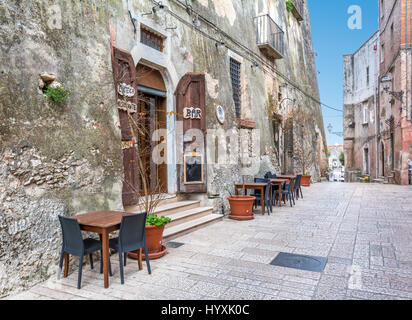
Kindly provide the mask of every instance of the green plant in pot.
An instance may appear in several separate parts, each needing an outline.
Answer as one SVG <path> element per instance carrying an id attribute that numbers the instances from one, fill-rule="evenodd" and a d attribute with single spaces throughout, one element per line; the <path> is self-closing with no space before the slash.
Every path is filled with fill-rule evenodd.
<path id="1" fill-rule="evenodd" d="M 163 216 L 159 217 L 155 214 L 150 214 L 152 215 L 147 216 L 146 223 L 146 242 L 149 254 L 150 259 L 156 258 L 156 253 L 161 255 L 163 246 L 162 242 L 163 238 L 163 232 L 166 224 L 171 222 L 171 218 Z M 152 258 L 150 255 L 151 253 L 155 253 Z"/>

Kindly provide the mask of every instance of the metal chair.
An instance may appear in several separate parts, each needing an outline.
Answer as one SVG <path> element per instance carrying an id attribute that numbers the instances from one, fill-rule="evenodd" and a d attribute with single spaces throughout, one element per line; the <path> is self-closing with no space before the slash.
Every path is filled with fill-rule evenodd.
<path id="1" fill-rule="evenodd" d="M 295 178 L 291 178 L 293 179 L 290 179 L 289 184 L 285 184 L 285 188 L 286 189 L 282 190 L 282 198 L 285 204 L 288 199 L 292 208 L 295 203 L 293 189 L 293 185 Z M 293 204 L 292 206 L 292 202 L 293 200 Z"/>
<path id="2" fill-rule="evenodd" d="M 101 258 L 102 256 L 102 245 L 100 241 L 91 238 L 83 239 L 82 236 L 80 227 L 76 219 L 66 217 L 59 215 L 59 220 L 61 225 L 63 238 L 62 248 L 59 266 L 58 279 L 60 279 L 63 261 L 65 254 L 77 256 L 80 258 L 78 276 L 78 283 L 77 288 L 80 289 L 81 287 L 82 268 L 83 262 L 83 256 L 88 254 L 90 259 L 91 269 L 93 269 L 93 264 L 92 253 L 97 251 L 101 251 Z"/>
<path id="3" fill-rule="evenodd" d="M 270 172 L 267 172 L 264 177 L 266 179 L 268 179 L 273 178 L 273 179 L 277 178 L 277 176 L 274 172 L 274 174 Z"/>
<path id="4" fill-rule="evenodd" d="M 274 188 L 272 185 L 273 194 L 273 198 L 272 199 L 275 206 L 279 200 L 279 192 L 278 188 Z M 283 182 L 281 185 L 281 190 L 285 190 L 286 182 Z"/>
<path id="5" fill-rule="evenodd" d="M 266 207 L 268 207 L 268 215 L 270 215 L 270 212 L 273 212 L 272 204 L 270 200 L 271 184 L 270 180 L 266 179 L 256 178 L 253 180 L 257 183 L 267 183 L 267 185 L 264 189 L 265 194 L 264 195 L 264 202 Z M 254 203 L 255 209 L 258 202 L 259 203 L 261 200 L 261 194 L 260 190 L 253 190 L 255 191 L 252 195 L 257 198 L 256 199 Z"/>
<path id="6" fill-rule="evenodd" d="M 124 284 L 123 262 L 126 266 L 127 253 L 133 251 L 143 248 L 145 254 L 145 258 L 149 274 L 151 274 L 151 270 L 150 265 L 148 252 L 146 244 L 145 229 L 147 212 L 137 213 L 138 214 L 127 215 L 123 216 L 118 237 L 109 240 L 109 247 L 119 252 L 119 260 L 120 268 L 121 284 Z"/>
<path id="7" fill-rule="evenodd" d="M 264 177 L 266 179 L 276 179 L 277 177 L 276 173 L 267 172 Z M 272 205 L 275 204 L 275 187 L 274 189 L 272 185 Z"/>
<path id="8" fill-rule="evenodd" d="M 303 200 L 303 195 L 301 185 L 301 180 L 302 174 L 298 174 L 300 175 L 297 175 L 294 188 L 294 191 L 296 195 L 296 199 L 299 199 L 301 197 Z M 299 194 L 300 192 L 300 196 Z"/>

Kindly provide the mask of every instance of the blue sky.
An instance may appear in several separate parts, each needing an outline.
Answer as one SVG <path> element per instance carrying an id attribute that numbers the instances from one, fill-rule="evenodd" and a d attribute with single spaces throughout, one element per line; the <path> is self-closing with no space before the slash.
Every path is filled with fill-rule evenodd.
<path id="1" fill-rule="evenodd" d="M 317 53 L 316 62 L 321 101 L 329 106 L 343 110 L 343 89 L 342 85 L 343 81 L 343 55 L 352 53 L 358 49 L 378 28 L 378 0 L 308 0 L 311 21 L 312 35 L 314 50 Z M 343 128 L 342 119 L 342 113 L 322 107 L 326 136 L 328 145 L 343 144 L 343 138 L 329 133 L 327 126 L 332 123 L 333 128 L 333 132 L 342 132 Z M 362 10 L 362 29 L 350 29 L 348 26 L 348 19 L 353 15 L 348 13 L 348 9 L 353 5 L 358 5 Z"/>

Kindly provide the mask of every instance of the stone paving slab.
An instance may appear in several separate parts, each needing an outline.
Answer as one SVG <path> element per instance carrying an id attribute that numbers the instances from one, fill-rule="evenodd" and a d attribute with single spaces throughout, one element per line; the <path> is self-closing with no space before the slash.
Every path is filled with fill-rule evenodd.
<path id="1" fill-rule="evenodd" d="M 118 259 L 116 254 L 111 257 L 113 272 L 108 290 L 103 288 L 103 277 L 96 268 L 92 271 L 87 263 L 84 267 L 82 289 L 77 289 L 77 269 L 66 278 L 58 280 L 54 277 L 23 292 L 5 298 L 34 300 L 41 299 L 77 300 L 88 299 L 160 299 L 177 300 L 186 299 L 207 300 L 211 299 L 306 300 L 316 299 L 323 300 L 337 299 L 360 300 L 370 299 L 385 300 L 412 299 L 412 187 L 374 184 L 321 183 L 303 189 L 304 199 L 296 200 L 296 206 L 275 207 L 271 215 L 261 216 L 258 209 L 254 220 L 242 222 L 227 219 L 174 239 L 185 244 L 178 248 L 169 248 L 168 254 L 161 259 L 151 261 L 152 275 L 148 275 L 145 264 L 143 270 L 139 272 L 136 261 L 130 260 L 125 268 L 125 285 L 120 284 Z M 280 252 L 328 257 L 328 261 L 322 273 L 272 266 L 268 263 Z"/>

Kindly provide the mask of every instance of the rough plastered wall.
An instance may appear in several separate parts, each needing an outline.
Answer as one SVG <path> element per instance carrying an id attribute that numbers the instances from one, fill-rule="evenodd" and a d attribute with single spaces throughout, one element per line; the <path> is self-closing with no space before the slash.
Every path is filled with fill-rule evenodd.
<path id="1" fill-rule="evenodd" d="M 89 210 L 122 208 L 121 197 L 122 154 L 110 59 L 109 30 L 108 20 L 115 11 L 115 1 L 111 4 L 106 1 L 6 1 L 0 0 L 0 125 L 0 296 L 19 290 L 45 279 L 55 272 L 60 251 L 61 237 L 58 215 L 69 216 Z M 61 84 L 71 92 L 67 101 L 61 105 L 50 101 L 39 88 L 39 75 L 43 72 L 54 73 Z"/>
<path id="2" fill-rule="evenodd" d="M 377 99 L 375 96 L 377 89 L 377 75 L 379 71 L 379 34 L 378 32 L 373 35 L 353 54 L 344 55 L 343 60 L 343 70 L 344 76 L 343 83 L 344 105 L 344 119 L 343 123 L 344 129 L 345 151 L 345 168 L 348 182 L 357 182 L 357 176 L 361 174 L 366 175 L 370 175 L 372 180 L 379 177 L 379 171 L 377 167 L 377 159 L 378 155 L 377 148 Z M 366 169 L 366 156 L 369 155 L 369 173 Z M 367 70 L 369 70 L 369 82 L 368 77 Z M 364 120 L 364 108 L 366 117 Z"/>
<path id="3" fill-rule="evenodd" d="M 263 176 L 266 171 L 280 171 L 273 149 L 273 129 L 266 110 L 269 91 L 277 87 L 277 81 L 269 78 L 261 67 L 253 67 L 247 53 L 243 55 L 236 42 L 252 49 L 257 54 L 261 54 L 256 44 L 256 33 L 253 18 L 262 11 L 255 6 L 256 1 L 218 0 L 187 1 L 228 36 L 224 38 L 225 45 L 216 46 L 216 42 L 205 35 L 217 38 L 223 36 L 201 21 L 199 28 L 203 35 L 191 25 L 194 18 L 177 0 L 162 1 L 164 5 L 187 22 L 189 26 L 168 13 L 144 15 L 153 7 L 153 1 L 102 0 L 80 1 L 20 1 L 16 4 L 0 0 L 1 7 L 0 49 L 2 61 L 0 87 L 0 126 L 1 142 L 0 165 L 0 296 L 23 288 L 49 277 L 54 271 L 59 252 L 60 230 L 57 220 L 57 214 L 72 215 L 76 213 L 102 208 L 121 208 L 121 182 L 122 164 L 120 138 L 110 59 L 110 37 L 109 26 L 111 22 L 116 34 L 116 46 L 146 58 L 147 64 L 155 60 L 161 65 L 168 91 L 173 92 L 179 79 L 189 72 L 206 72 L 206 115 L 208 129 L 240 130 L 236 121 L 229 70 L 230 56 L 242 61 L 242 118 L 255 122 L 255 128 L 260 129 L 260 164 L 257 176 Z M 276 62 L 276 68 L 318 99 L 318 93 L 308 13 L 305 6 L 305 20 L 298 24 L 292 14 L 288 23 L 284 1 L 270 1 L 270 13 L 285 31 L 286 58 Z M 308 141 L 316 151 L 311 172 L 315 180 L 319 179 L 322 165 L 327 167 L 327 154 L 320 106 L 291 88 L 283 93 L 312 112 L 314 120 Z M 61 83 L 71 91 L 70 99 L 62 107 L 49 102 L 37 88 L 40 72 L 54 72 Z M 139 30 L 135 33 L 128 9 L 136 16 L 136 27 L 142 22 L 167 35 L 167 46 L 163 55 L 148 47 L 139 46 L 144 52 L 132 52 L 139 42 Z M 208 166 L 208 192 L 224 194 L 224 186 L 241 181 L 240 165 Z M 59 4 L 62 14 L 62 27 L 51 29 L 48 7 Z M 222 126 L 217 122 L 215 108 L 218 104 L 224 107 L 226 119 Z M 174 108 L 173 98 L 168 99 L 168 107 Z"/>

